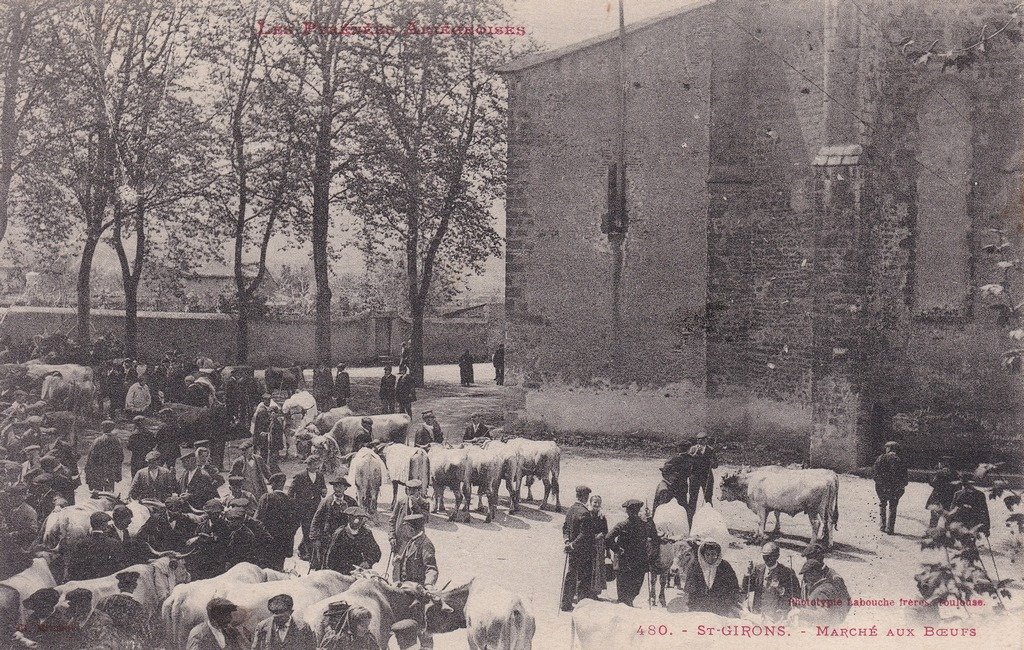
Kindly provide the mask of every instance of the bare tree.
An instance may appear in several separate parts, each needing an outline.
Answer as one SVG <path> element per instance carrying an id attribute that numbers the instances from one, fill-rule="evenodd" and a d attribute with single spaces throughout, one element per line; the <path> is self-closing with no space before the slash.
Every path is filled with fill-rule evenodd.
<path id="1" fill-rule="evenodd" d="M 354 199 L 363 223 L 362 245 L 368 254 L 382 249 L 404 254 L 406 287 L 412 320 L 411 372 L 420 384 L 423 378 L 423 323 L 434 282 L 440 271 L 455 277 L 465 271 L 479 272 L 485 260 L 500 251 L 500 237 L 493 227 L 490 207 L 503 193 L 506 94 L 493 68 L 515 56 L 515 38 L 476 34 L 471 27 L 467 33 L 419 33 L 425 28 L 508 23 L 506 11 L 499 2 L 487 0 L 465 3 L 448 0 L 433 0 L 385 9 L 375 23 L 409 26 L 391 35 L 378 36 L 364 52 L 368 105 L 360 130 L 364 145 Z"/>

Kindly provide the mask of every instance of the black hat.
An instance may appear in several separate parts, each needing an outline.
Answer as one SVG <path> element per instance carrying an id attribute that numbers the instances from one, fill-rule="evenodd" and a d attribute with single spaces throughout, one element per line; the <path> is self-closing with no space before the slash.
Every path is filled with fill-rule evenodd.
<path id="1" fill-rule="evenodd" d="M 638 510 L 643 506 L 643 502 L 637 499 L 630 499 L 622 504 L 622 507 L 628 511 L 631 510 Z"/>
<path id="2" fill-rule="evenodd" d="M 351 485 L 350 483 L 344 475 L 338 475 L 329 481 L 331 485 L 343 485 L 347 487 Z"/>
<path id="3" fill-rule="evenodd" d="M 51 608 L 59 602 L 60 598 L 60 593 L 55 589 L 51 587 L 45 587 L 34 592 L 27 598 L 23 602 L 29 609 L 36 610 L 44 608 Z"/>
<path id="4" fill-rule="evenodd" d="M 90 515 L 90 527 L 94 529 L 109 523 L 113 520 L 107 512 L 99 511 L 101 512 L 95 512 Z"/>

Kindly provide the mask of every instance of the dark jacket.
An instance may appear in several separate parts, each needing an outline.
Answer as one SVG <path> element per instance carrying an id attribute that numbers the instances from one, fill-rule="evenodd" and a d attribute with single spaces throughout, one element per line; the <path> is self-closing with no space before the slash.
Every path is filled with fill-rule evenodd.
<path id="1" fill-rule="evenodd" d="M 562 529 L 564 542 L 573 545 L 569 555 L 575 559 L 590 559 L 592 554 L 595 541 L 595 536 L 592 513 L 583 503 L 576 502 L 567 510 Z"/>
<path id="2" fill-rule="evenodd" d="M 874 477 L 876 492 L 881 498 L 897 498 L 901 497 L 908 483 L 907 464 L 895 451 L 889 451 L 879 455 L 874 464 Z"/>
<path id="3" fill-rule="evenodd" d="M 380 560 L 382 555 L 381 550 L 372 533 L 369 529 L 363 527 L 353 536 L 346 525 L 334 533 L 327 555 L 325 568 L 337 571 L 346 575 L 351 573 L 357 567 L 370 568 Z"/>
<path id="4" fill-rule="evenodd" d="M 294 476 L 287 492 L 293 501 L 303 522 L 308 525 L 327 491 L 326 482 L 322 472 L 316 472 L 315 481 L 311 481 L 306 470 Z"/>
<path id="5" fill-rule="evenodd" d="M 133 476 L 146 464 L 145 457 L 148 452 L 154 449 L 156 442 L 155 435 L 148 430 L 143 428 L 135 431 L 129 435 L 127 442 L 127 448 L 131 453 L 131 472 Z"/>
<path id="6" fill-rule="evenodd" d="M 345 371 L 338 371 L 334 380 L 334 390 L 335 398 L 339 403 L 340 406 L 351 397 L 351 386 L 349 373 Z"/>
<path id="7" fill-rule="evenodd" d="M 824 577 L 812 585 L 804 585 L 804 598 L 812 603 L 822 601 L 833 601 L 830 606 L 818 607 L 813 604 L 805 608 L 801 608 L 800 615 L 801 622 L 807 624 L 835 626 L 841 624 L 845 619 L 850 607 L 849 603 L 850 595 L 844 581 L 827 566 Z"/>
<path id="8" fill-rule="evenodd" d="M 759 613 L 764 615 L 770 620 L 774 621 L 782 619 L 791 608 L 791 599 L 801 597 L 800 583 L 797 576 L 793 570 L 779 563 L 770 571 L 766 583 L 765 576 L 767 566 L 762 563 L 757 565 L 749 576 L 745 576 L 742 593 L 753 593 L 752 610 L 755 614 Z"/>
<path id="9" fill-rule="evenodd" d="M 98 486 L 106 480 L 117 482 L 122 479 L 122 465 L 124 461 L 124 449 L 117 437 L 111 434 L 103 434 L 97 437 L 89 451 L 85 467 L 86 481 L 91 486 Z"/>
<path id="10" fill-rule="evenodd" d="M 305 622 L 297 620 L 294 616 L 282 642 L 274 625 L 274 620 L 272 616 L 259 622 L 254 630 L 252 650 L 315 650 L 317 642 L 315 634 Z"/>
<path id="11" fill-rule="evenodd" d="M 954 495 L 950 509 L 956 511 L 950 518 L 950 522 L 959 522 L 969 529 L 981 525 L 980 532 L 986 535 L 990 535 L 990 518 L 985 494 L 973 486 L 963 486 Z"/>
<path id="12" fill-rule="evenodd" d="M 386 401 L 391 401 L 395 400 L 396 394 L 396 389 L 397 377 L 394 375 L 385 375 L 381 378 L 379 395 L 380 399 Z"/>
<path id="13" fill-rule="evenodd" d="M 942 506 L 945 509 L 949 509 L 952 503 L 953 499 L 958 487 L 954 482 L 957 478 L 950 468 L 942 468 L 930 479 L 929 483 L 932 487 L 932 491 L 926 503 L 926 507 L 937 504 Z"/>
<path id="14" fill-rule="evenodd" d="M 477 438 L 491 438 L 490 428 L 483 424 L 480 424 L 475 427 L 471 424 L 465 428 L 463 435 L 463 441 L 471 440 Z"/>
<path id="15" fill-rule="evenodd" d="M 434 545 L 423 533 L 408 542 L 395 558 L 393 578 L 396 582 L 410 581 L 429 586 L 436 584 L 438 574 L 438 567 L 436 561 Z"/>
<path id="16" fill-rule="evenodd" d="M 129 565 L 122 543 L 105 532 L 91 531 L 88 536 L 83 538 L 73 546 L 67 557 L 67 580 L 85 580 L 112 575 L 120 571 Z"/>
<path id="17" fill-rule="evenodd" d="M 207 621 L 198 624 L 191 630 L 186 643 L 186 650 L 221 650 Z M 250 637 L 243 627 L 238 627 L 225 634 L 227 644 L 223 650 L 249 650 L 252 646 Z"/>
<path id="18" fill-rule="evenodd" d="M 195 534 L 195 525 L 183 517 L 173 525 L 168 520 L 150 517 L 142 526 L 136 535 L 136 540 L 141 544 L 148 544 L 158 551 L 174 550 L 180 552 L 184 551 L 186 542 Z"/>
<path id="19" fill-rule="evenodd" d="M 129 492 L 129 498 L 137 500 L 152 499 L 163 501 L 176 492 L 178 488 L 173 472 L 165 467 L 159 466 L 157 472 L 156 480 L 154 480 L 148 467 L 144 467 L 138 470 L 134 475 Z"/>
<path id="20" fill-rule="evenodd" d="M 619 570 L 626 571 L 645 572 L 648 567 L 651 544 L 657 540 L 657 533 L 652 522 L 642 520 L 638 517 L 630 517 L 614 526 L 608 536 L 606 546 L 617 554 Z"/>
<path id="21" fill-rule="evenodd" d="M 186 484 L 189 471 L 185 470 L 181 471 L 178 476 L 178 493 L 182 495 L 188 493 L 187 503 L 194 508 L 200 510 L 207 501 L 218 497 L 218 487 L 224 483 L 224 479 L 220 474 L 201 469 L 196 470 L 190 481 Z"/>
<path id="22" fill-rule="evenodd" d="M 255 519 L 261 522 L 274 541 L 274 547 L 269 554 L 290 557 L 293 553 L 293 542 L 295 534 L 300 524 L 300 516 L 293 499 L 283 492 L 272 491 L 260 497 Z"/>
<path id="23" fill-rule="evenodd" d="M 410 373 L 399 377 L 396 382 L 395 395 L 396 401 L 400 403 L 410 403 L 415 402 L 417 398 L 415 390 L 415 383 Z"/>
<path id="24" fill-rule="evenodd" d="M 688 607 L 690 612 L 707 612 L 722 616 L 736 617 L 741 599 L 737 577 L 731 565 L 726 560 L 721 560 L 717 568 L 713 585 L 709 588 L 705 581 L 702 569 L 698 560 L 694 559 L 689 568 L 687 573 L 684 591 L 688 596 Z"/>

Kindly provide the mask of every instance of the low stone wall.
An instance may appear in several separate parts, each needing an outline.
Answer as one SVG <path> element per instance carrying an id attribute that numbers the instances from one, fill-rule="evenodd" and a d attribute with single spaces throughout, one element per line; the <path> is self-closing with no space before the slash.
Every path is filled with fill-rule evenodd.
<path id="1" fill-rule="evenodd" d="M 163 312 L 138 312 L 139 353 L 142 358 L 158 357 L 174 346 L 186 356 L 208 356 L 219 362 L 226 363 L 234 360 L 236 325 L 233 315 L 222 314 Z M 479 362 L 486 360 L 503 336 L 504 319 L 429 319 L 425 323 L 425 357 L 428 363 L 453 363 L 467 348 Z M 249 363 L 258 366 L 298 363 L 308 366 L 315 362 L 314 321 L 301 317 L 283 317 L 273 320 L 257 322 L 250 325 Z M 367 313 L 350 317 L 335 317 L 332 321 L 332 357 L 335 363 L 358 365 L 376 363 L 379 356 L 396 356 L 411 327 L 407 319 L 391 316 L 392 332 L 390 349 L 378 349 L 376 334 L 377 316 Z M 15 306 L 7 309 L 0 320 L 0 332 L 18 340 L 24 340 L 44 331 L 72 332 L 77 321 L 75 309 Z M 90 316 L 93 338 L 106 334 L 119 339 L 124 331 L 124 313 L 113 310 L 93 309 Z"/>

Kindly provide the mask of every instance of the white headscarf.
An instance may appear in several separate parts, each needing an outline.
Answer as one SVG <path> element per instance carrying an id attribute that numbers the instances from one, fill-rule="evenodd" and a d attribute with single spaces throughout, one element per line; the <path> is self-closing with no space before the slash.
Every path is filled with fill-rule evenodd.
<path id="1" fill-rule="evenodd" d="M 701 542 L 698 548 L 697 559 L 703 574 L 704 579 L 708 589 L 710 590 L 714 583 L 718 567 L 722 560 L 721 546 L 715 539 L 708 539 Z M 709 545 L 714 545 L 719 547 L 719 559 L 712 564 L 707 562 L 704 557 L 704 550 Z"/>

